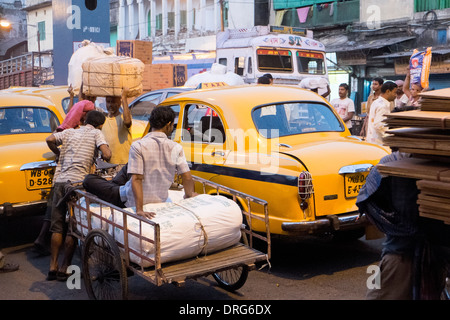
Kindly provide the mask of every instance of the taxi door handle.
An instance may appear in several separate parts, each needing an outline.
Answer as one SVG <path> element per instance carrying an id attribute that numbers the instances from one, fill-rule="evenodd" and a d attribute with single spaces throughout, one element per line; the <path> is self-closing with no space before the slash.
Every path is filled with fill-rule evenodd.
<path id="1" fill-rule="evenodd" d="M 210 154 L 213 156 L 220 156 L 224 157 L 225 156 L 225 152 L 221 151 L 214 151 Z"/>

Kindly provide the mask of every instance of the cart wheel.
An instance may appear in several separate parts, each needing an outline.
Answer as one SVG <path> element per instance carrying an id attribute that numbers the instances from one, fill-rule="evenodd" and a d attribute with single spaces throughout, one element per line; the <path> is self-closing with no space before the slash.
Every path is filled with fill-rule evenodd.
<path id="1" fill-rule="evenodd" d="M 118 247 L 114 240 L 106 231 L 97 229 L 90 231 L 86 237 L 82 259 L 83 267 L 83 276 L 87 292 L 90 299 L 101 300 L 108 300 L 127 299 L 128 285 L 128 281 L 126 273 L 126 269 Z"/>
<path id="2" fill-rule="evenodd" d="M 249 270 L 247 266 L 239 266 L 239 267 L 218 272 L 212 274 L 214 279 L 216 280 L 220 287 L 228 291 L 232 292 L 237 290 L 241 288 L 245 283 L 247 279 Z"/>

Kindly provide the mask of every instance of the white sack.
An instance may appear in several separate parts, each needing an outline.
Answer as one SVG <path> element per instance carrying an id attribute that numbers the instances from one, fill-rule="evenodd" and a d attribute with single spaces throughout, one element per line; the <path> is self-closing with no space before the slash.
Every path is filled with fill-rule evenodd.
<path id="1" fill-rule="evenodd" d="M 77 201 L 77 204 L 81 206 L 85 210 L 79 210 L 76 206 L 74 209 L 74 215 L 77 222 L 81 223 L 83 226 L 82 228 L 79 223 L 77 225 L 77 230 L 85 236 L 87 235 L 88 231 L 88 221 L 86 211 L 85 212 L 86 206 L 86 201 L 84 196 Z M 95 214 L 104 218 L 110 221 L 111 211 L 109 208 L 105 207 L 101 208 L 99 204 L 95 203 L 90 203 L 90 211 Z M 91 223 L 92 229 L 101 229 L 109 232 L 109 223 L 103 221 L 98 217 L 91 215 Z"/>
<path id="2" fill-rule="evenodd" d="M 151 221 L 160 224 L 161 263 L 186 259 L 201 255 L 205 255 L 231 246 L 239 242 L 241 237 L 242 214 L 238 205 L 233 201 L 225 197 L 202 194 L 188 199 L 180 199 L 183 192 L 169 190 L 169 196 L 174 202 L 156 203 L 144 205 L 144 210 L 157 213 Z M 151 259 L 155 259 L 155 249 L 153 244 L 148 241 L 141 241 L 138 237 L 128 234 L 128 247 Z M 147 223 L 142 223 L 137 219 L 127 215 L 127 222 L 128 230 L 137 233 L 142 229 L 142 235 L 149 239 L 154 240 L 154 227 Z M 117 227 L 112 230 L 96 219 L 92 219 L 93 228 L 102 228 L 108 231 L 119 243 L 124 244 L 123 230 Z M 130 260 L 143 267 L 148 267 L 152 264 L 130 252 Z M 123 226 L 122 212 L 114 212 L 114 222 L 120 226 Z M 102 215 L 112 220 L 112 216 L 108 210 L 103 210 Z M 85 215 L 80 217 L 77 209 L 76 218 L 87 224 Z M 91 204 L 90 209 L 100 214 L 98 205 Z M 135 208 L 126 208 L 125 210 L 135 213 Z M 83 197 L 79 202 L 85 203 Z"/>
<path id="3" fill-rule="evenodd" d="M 184 86 L 191 87 L 197 87 L 200 83 L 223 82 L 229 85 L 241 85 L 245 83 L 242 77 L 232 72 L 226 72 L 226 67 L 215 62 L 212 66 L 210 71 L 203 72 L 192 76 L 187 80 Z"/>
<path id="4" fill-rule="evenodd" d="M 74 52 L 69 62 L 68 67 L 68 85 L 72 85 L 75 94 L 78 94 L 81 86 L 82 80 L 82 72 L 83 74 L 82 65 L 83 63 L 92 59 L 102 57 L 106 57 L 112 55 L 113 53 L 111 48 L 106 49 L 101 46 L 87 40 L 84 40 L 82 44 L 83 46 Z"/>

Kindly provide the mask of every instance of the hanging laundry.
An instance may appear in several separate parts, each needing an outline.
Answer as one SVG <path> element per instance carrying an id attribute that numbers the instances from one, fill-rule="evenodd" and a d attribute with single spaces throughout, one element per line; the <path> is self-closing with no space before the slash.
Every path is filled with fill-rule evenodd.
<path id="1" fill-rule="evenodd" d="M 297 8 L 297 12 L 300 23 L 305 23 L 308 17 L 309 12 L 310 8 L 311 7 L 303 7 L 301 8 Z"/>
<path id="2" fill-rule="evenodd" d="M 330 6 L 330 11 L 329 15 L 332 16 L 333 16 L 334 12 L 334 3 L 331 3 Z"/>
<path id="3" fill-rule="evenodd" d="M 281 26 L 284 16 L 287 11 L 288 10 L 278 10 L 277 12 L 276 10 L 275 25 L 277 26 Z"/>

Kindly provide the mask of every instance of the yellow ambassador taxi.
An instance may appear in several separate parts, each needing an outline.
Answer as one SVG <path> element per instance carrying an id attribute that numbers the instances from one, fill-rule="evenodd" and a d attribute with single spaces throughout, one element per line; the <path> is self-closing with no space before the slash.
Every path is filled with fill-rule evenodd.
<path id="1" fill-rule="evenodd" d="M 54 154 L 50 151 L 45 141 L 46 137 L 52 133 L 62 122 L 69 110 L 70 98 L 67 86 L 44 86 L 40 87 L 11 87 L 0 91 L 0 217 L 24 214 L 40 214 L 44 212 L 48 195 L 51 188 L 54 170 L 56 166 Z M 132 131 L 133 140 L 141 138 L 148 121 L 133 120 Z M 78 101 L 75 95 L 74 104 Z"/>
<path id="2" fill-rule="evenodd" d="M 382 147 L 367 143 L 351 135 L 339 116 L 327 101 L 313 92 L 293 87 L 270 85 L 245 85 L 192 91 L 166 99 L 158 107 L 171 107 L 177 114 L 175 129 L 170 138 L 182 145 L 192 174 L 262 199 L 268 202 L 270 233 L 282 235 L 294 235 L 345 232 L 348 236 L 359 237 L 364 234 L 365 219 L 360 217 L 355 203 L 359 190 L 364 183 L 369 170 L 388 152 Z M 250 222 L 256 231 L 265 231 L 265 222 L 254 219 Z M 248 210 L 245 199 L 237 199 L 243 209 Z M 254 213 L 263 216 L 261 208 L 251 208 Z"/>
<path id="3" fill-rule="evenodd" d="M 45 209 L 48 195 L 50 191 L 54 169 L 56 165 L 54 161 L 55 156 L 47 146 L 45 140 L 57 127 L 62 122 L 64 117 L 61 113 L 60 107 L 55 106 L 54 102 L 43 96 L 3 90 L 0 93 L 0 217 L 22 214 L 41 214 Z"/>

